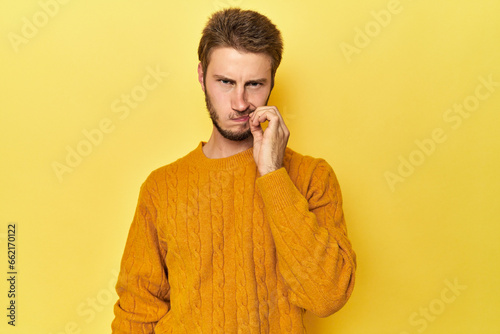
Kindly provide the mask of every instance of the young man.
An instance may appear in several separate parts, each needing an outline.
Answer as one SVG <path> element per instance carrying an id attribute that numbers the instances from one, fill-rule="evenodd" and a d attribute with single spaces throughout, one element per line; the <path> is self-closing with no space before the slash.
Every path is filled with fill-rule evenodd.
<path id="1" fill-rule="evenodd" d="M 252 11 L 229 9 L 213 14 L 205 28 L 199 46 L 199 80 L 213 124 L 213 131 L 209 140 L 184 157 L 151 173 L 141 188 L 138 204 L 127 241 L 117 285 L 119 299 L 115 306 L 115 318 L 112 324 L 113 333 L 305 333 L 301 315 L 307 310 L 321 317 L 331 315 L 345 304 L 353 290 L 356 259 L 347 236 L 339 185 L 331 167 L 323 160 L 300 155 L 287 147 L 289 132 L 277 107 L 267 105 L 282 52 L 281 34 L 266 17 Z M 267 121 L 269 125 L 264 132 L 260 124 Z"/>

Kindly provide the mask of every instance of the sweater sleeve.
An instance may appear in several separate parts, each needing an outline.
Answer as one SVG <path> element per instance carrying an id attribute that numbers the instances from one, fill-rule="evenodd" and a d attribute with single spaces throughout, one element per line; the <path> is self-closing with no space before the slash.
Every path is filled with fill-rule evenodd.
<path id="1" fill-rule="evenodd" d="M 115 318 L 112 323 L 112 333 L 118 334 L 141 333 L 153 333 L 156 323 L 170 310 L 170 289 L 167 279 L 167 270 L 164 260 L 166 253 L 166 246 L 161 248 L 156 227 L 156 223 L 158 199 L 154 181 L 148 178 L 141 188 L 137 208 L 131 225 L 122 260 L 116 289 L 119 299 L 114 307 Z"/>
<path id="2" fill-rule="evenodd" d="M 279 271 L 289 291 L 289 298 L 292 303 L 321 317 L 329 316 L 339 310 L 347 301 L 353 291 L 356 265 L 356 257 L 348 238 L 342 207 L 342 198 L 338 182 L 332 169 L 324 160 L 316 160 L 307 171 L 311 176 L 299 186 L 303 192 L 299 191 L 284 168 L 265 175 L 257 179 L 257 185 L 264 201 L 266 218 L 268 219 L 276 248 Z"/>

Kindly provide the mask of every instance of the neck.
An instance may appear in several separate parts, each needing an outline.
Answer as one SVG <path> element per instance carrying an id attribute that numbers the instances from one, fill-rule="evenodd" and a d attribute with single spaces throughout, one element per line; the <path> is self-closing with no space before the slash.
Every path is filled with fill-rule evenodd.
<path id="1" fill-rule="evenodd" d="M 214 127 L 210 138 L 207 143 L 203 147 L 203 152 L 207 158 L 214 159 L 224 158 L 229 157 L 242 152 L 252 147 L 253 145 L 253 138 L 252 136 L 242 141 L 235 141 L 229 140 L 225 138 L 219 133 L 215 127 Z"/>

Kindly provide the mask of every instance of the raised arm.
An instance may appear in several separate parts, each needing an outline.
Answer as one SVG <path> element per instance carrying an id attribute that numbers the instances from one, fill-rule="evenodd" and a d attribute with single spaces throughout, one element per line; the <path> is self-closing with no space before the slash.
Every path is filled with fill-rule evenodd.
<path id="1" fill-rule="evenodd" d="M 265 205 L 265 213 L 270 225 L 276 248 L 279 270 L 289 290 L 290 302 L 321 317 L 329 316 L 341 308 L 347 301 L 353 291 L 356 265 L 356 256 L 347 237 L 346 227 L 342 207 L 342 198 L 339 185 L 333 170 L 325 161 L 316 159 L 309 167 L 302 170 L 311 176 L 297 178 L 299 191 L 284 167 L 258 178 L 257 184 Z"/>

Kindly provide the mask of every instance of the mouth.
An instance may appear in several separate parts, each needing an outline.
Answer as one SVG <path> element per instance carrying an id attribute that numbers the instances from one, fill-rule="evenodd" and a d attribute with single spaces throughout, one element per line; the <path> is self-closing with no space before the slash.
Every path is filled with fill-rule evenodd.
<path id="1" fill-rule="evenodd" d="M 247 115 L 248 116 L 244 116 L 237 118 L 233 118 L 232 120 L 236 122 L 245 122 L 249 120 L 249 116 Z"/>

